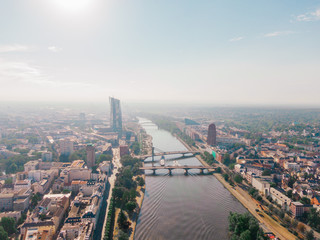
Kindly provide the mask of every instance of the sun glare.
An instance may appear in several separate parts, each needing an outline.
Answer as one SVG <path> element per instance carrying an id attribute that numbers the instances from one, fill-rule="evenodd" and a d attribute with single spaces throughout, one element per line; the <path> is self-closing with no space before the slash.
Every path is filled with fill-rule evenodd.
<path id="1" fill-rule="evenodd" d="M 91 7 L 94 1 L 95 0 L 52 0 L 53 3 L 62 10 L 66 12 L 73 13 L 79 13 L 87 11 L 89 7 Z"/>

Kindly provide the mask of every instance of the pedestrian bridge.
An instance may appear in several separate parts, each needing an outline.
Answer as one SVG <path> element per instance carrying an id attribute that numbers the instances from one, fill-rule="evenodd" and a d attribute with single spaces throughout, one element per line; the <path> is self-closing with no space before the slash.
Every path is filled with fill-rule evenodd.
<path id="1" fill-rule="evenodd" d="M 181 166 L 152 166 L 140 167 L 140 170 L 146 171 L 144 170 L 152 170 L 154 175 L 155 173 L 156 175 L 156 170 L 168 170 L 170 176 L 171 174 L 172 176 L 172 170 L 177 169 L 181 169 L 185 170 L 185 174 L 188 174 L 188 171 L 191 169 L 199 169 L 201 174 L 203 174 L 203 172 L 205 169 L 209 171 L 210 172 L 212 172 L 216 170 L 216 167 L 212 167 L 200 166 L 194 166 L 185 165 Z"/>

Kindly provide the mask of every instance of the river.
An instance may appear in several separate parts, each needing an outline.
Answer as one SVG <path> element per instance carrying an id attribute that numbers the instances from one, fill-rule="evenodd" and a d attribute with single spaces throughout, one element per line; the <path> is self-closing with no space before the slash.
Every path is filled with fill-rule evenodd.
<path id="1" fill-rule="evenodd" d="M 183 170 L 173 170 L 171 177 L 166 170 L 157 170 L 156 175 L 152 175 L 152 171 L 146 171 L 146 190 L 136 229 L 135 236 L 135 240 L 178 240 L 182 239 L 187 240 L 224 239 L 228 239 L 228 216 L 230 211 L 237 212 L 246 212 L 246 210 L 213 175 L 199 175 L 199 170 L 191 170 L 186 177 Z M 153 146 L 164 151 L 178 151 L 187 150 L 183 144 L 176 138 L 166 131 L 158 129 L 158 127 L 146 119 L 138 119 L 148 134 L 152 136 L 153 140 Z M 180 165 L 202 165 L 197 158 L 193 157 L 178 161 Z M 173 165 L 173 161 L 169 161 L 170 157 L 166 157 L 166 165 Z"/>

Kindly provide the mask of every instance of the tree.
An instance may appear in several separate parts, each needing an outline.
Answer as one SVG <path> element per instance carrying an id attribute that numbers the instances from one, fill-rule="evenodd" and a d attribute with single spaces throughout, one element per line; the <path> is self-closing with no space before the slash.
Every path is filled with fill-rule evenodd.
<path id="1" fill-rule="evenodd" d="M 262 198 L 259 194 L 256 199 L 260 202 L 262 201 Z"/>
<path id="2" fill-rule="evenodd" d="M 247 231 L 242 232 L 239 238 L 239 240 L 251 240 L 251 234 L 250 230 L 245 230 Z"/>
<path id="3" fill-rule="evenodd" d="M 307 216 L 308 225 L 309 225 L 313 228 L 319 229 L 320 221 L 320 216 L 316 209 L 315 208 L 311 208 Z"/>
<path id="4" fill-rule="evenodd" d="M 123 211 L 122 209 L 119 214 L 118 221 L 118 222 L 120 229 L 125 230 L 125 231 L 129 228 L 130 224 L 127 220 L 127 217 Z"/>
<path id="5" fill-rule="evenodd" d="M 120 229 L 119 234 L 118 240 L 129 240 L 129 238 L 128 234 L 124 232 L 121 230 Z"/>
<path id="6" fill-rule="evenodd" d="M 101 154 L 99 157 L 97 162 L 98 164 L 104 161 L 112 161 L 112 156 L 109 154 Z"/>
<path id="7" fill-rule="evenodd" d="M 297 227 L 298 231 L 300 231 L 302 233 L 306 232 L 305 231 L 305 225 L 303 223 L 299 223 Z"/>
<path id="8" fill-rule="evenodd" d="M 248 191 L 251 196 L 254 196 L 257 192 L 257 190 L 256 189 L 252 187 L 253 188 L 248 189 L 250 190 Z"/>
<path id="9" fill-rule="evenodd" d="M 8 234 L 9 235 L 10 235 L 16 232 L 17 231 L 16 228 L 16 224 L 14 218 L 8 217 L 3 217 L 2 219 L 1 217 L 1 221 L 0 224 Z"/>
<path id="10" fill-rule="evenodd" d="M 46 219 L 46 214 L 42 213 L 42 215 L 41 213 L 39 217 L 41 221 L 44 221 L 45 217 Z"/>
<path id="11" fill-rule="evenodd" d="M 34 144 L 38 144 L 39 142 L 39 138 L 35 136 L 31 136 L 27 137 L 27 138 L 29 142 L 30 143 Z"/>
<path id="12" fill-rule="evenodd" d="M 223 162 L 223 165 L 224 163 L 227 167 L 230 163 L 230 154 L 226 153 L 227 154 L 224 154 L 222 162 Z"/>
<path id="13" fill-rule="evenodd" d="M 72 162 L 72 161 L 81 159 L 81 156 L 78 155 L 77 152 L 73 152 L 69 157 L 69 161 Z"/>
<path id="14" fill-rule="evenodd" d="M 292 198 L 292 190 L 288 190 L 286 193 L 287 197 Z"/>
<path id="15" fill-rule="evenodd" d="M 229 229 L 232 234 L 231 240 L 236 240 L 240 239 L 245 240 L 257 240 L 255 239 L 262 240 L 267 238 L 264 235 L 263 230 L 259 227 L 259 223 L 257 221 L 253 216 L 248 213 L 241 214 L 239 213 L 233 213 L 231 211 L 228 218 L 229 222 Z"/>
<path id="16" fill-rule="evenodd" d="M 306 197 L 302 197 L 304 198 L 301 198 L 300 202 L 303 204 L 309 205 L 310 203 L 310 199 Z"/>
<path id="17" fill-rule="evenodd" d="M 3 240 L 8 240 L 8 234 L 1 225 L 0 228 L 0 239 Z"/>
<path id="18" fill-rule="evenodd" d="M 131 146 L 131 148 L 135 155 L 138 155 L 140 152 L 140 145 L 136 140 Z"/>
<path id="19" fill-rule="evenodd" d="M 41 200 L 41 197 L 39 193 L 35 194 L 33 194 L 31 198 L 31 206 L 34 207 L 36 206 L 39 200 Z"/>
<path id="20" fill-rule="evenodd" d="M 288 182 L 288 186 L 291 188 L 293 188 L 293 185 L 296 181 L 296 179 L 292 177 L 291 176 Z"/>
<path id="21" fill-rule="evenodd" d="M 18 166 L 14 163 L 12 163 L 6 170 L 7 173 L 13 173 L 17 172 Z"/>
<path id="22" fill-rule="evenodd" d="M 26 213 L 22 212 L 21 216 L 18 220 L 17 225 L 19 226 L 20 225 L 25 221 L 26 217 Z"/>
<path id="23" fill-rule="evenodd" d="M 242 177 L 238 174 L 237 173 L 234 177 L 234 181 L 239 184 L 240 183 L 242 183 Z"/>
<path id="24" fill-rule="evenodd" d="M 13 183 L 13 179 L 12 178 L 8 178 L 4 181 L 6 182 L 4 183 L 9 185 Z"/>
<path id="25" fill-rule="evenodd" d="M 307 232 L 305 236 L 305 240 L 314 240 L 314 234 L 313 230 L 311 230 Z"/>
<path id="26" fill-rule="evenodd" d="M 297 228 L 298 224 L 298 221 L 295 219 L 294 219 L 291 221 L 291 225 L 293 228 Z"/>
<path id="27" fill-rule="evenodd" d="M 270 169 L 266 169 L 262 172 L 262 176 L 270 176 L 271 174 L 271 170 Z"/>
<path id="28" fill-rule="evenodd" d="M 69 156 L 65 154 L 61 154 L 59 158 L 59 161 L 62 162 L 69 162 Z"/>
<path id="29" fill-rule="evenodd" d="M 113 189 L 113 195 L 116 201 L 121 200 L 123 196 L 124 191 L 123 190 L 122 188 L 116 187 Z"/>
<path id="30" fill-rule="evenodd" d="M 95 165 L 96 166 L 92 166 L 92 173 L 98 173 L 97 168 L 99 167 Z"/>
<path id="31" fill-rule="evenodd" d="M 225 173 L 224 175 L 223 173 L 223 176 L 226 182 L 227 181 L 229 180 L 229 175 Z"/>
<path id="32" fill-rule="evenodd" d="M 145 181 L 142 177 L 138 177 L 140 178 L 136 180 L 138 180 L 138 185 L 142 187 L 143 186 L 145 185 Z"/>
<path id="33" fill-rule="evenodd" d="M 229 169 L 233 170 L 236 164 L 237 163 L 230 163 L 228 167 L 229 167 Z"/>
<path id="34" fill-rule="evenodd" d="M 126 204 L 126 208 L 129 212 L 133 212 L 135 209 L 137 205 L 136 202 L 130 201 Z"/>

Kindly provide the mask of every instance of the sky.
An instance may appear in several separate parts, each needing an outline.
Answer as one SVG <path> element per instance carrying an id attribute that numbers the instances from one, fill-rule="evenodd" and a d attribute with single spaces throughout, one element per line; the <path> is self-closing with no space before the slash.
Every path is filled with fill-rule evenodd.
<path id="1" fill-rule="evenodd" d="M 114 96 L 125 102 L 154 103 L 152 102 L 218 105 L 305 105 L 320 106 L 320 0 L 233 0 L 202 0 L 196 1 L 182 0 L 10 0 L 0 0 L 0 103 L 10 101 L 41 102 L 108 102 L 108 96 Z"/>

